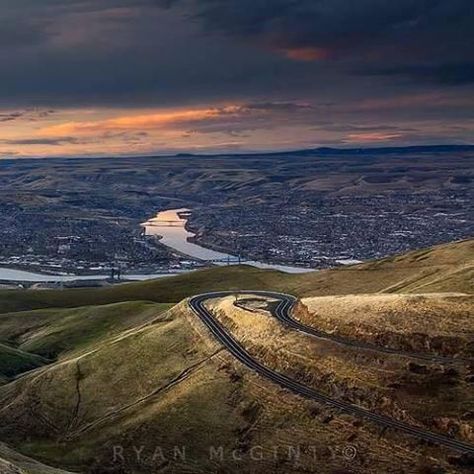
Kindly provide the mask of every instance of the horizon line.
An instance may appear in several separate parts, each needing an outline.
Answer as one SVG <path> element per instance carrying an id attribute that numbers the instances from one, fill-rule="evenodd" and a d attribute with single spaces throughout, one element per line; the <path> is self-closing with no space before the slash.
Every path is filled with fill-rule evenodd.
<path id="1" fill-rule="evenodd" d="M 293 148 L 285 150 L 270 150 L 254 151 L 256 150 L 224 152 L 212 151 L 203 153 L 187 151 L 164 153 L 159 152 L 147 154 L 127 155 L 97 155 L 31 156 L 0 156 L 0 161 L 17 160 L 40 160 L 45 159 L 49 160 L 76 159 L 121 159 L 134 158 L 132 159 L 147 158 L 200 157 L 239 156 L 259 156 L 270 155 L 301 154 L 315 152 L 331 154 L 346 153 L 387 151 L 427 149 L 467 149 L 474 148 L 474 143 L 472 144 L 440 144 L 418 145 L 394 145 L 378 146 L 342 147 L 324 146 L 305 148 Z"/>

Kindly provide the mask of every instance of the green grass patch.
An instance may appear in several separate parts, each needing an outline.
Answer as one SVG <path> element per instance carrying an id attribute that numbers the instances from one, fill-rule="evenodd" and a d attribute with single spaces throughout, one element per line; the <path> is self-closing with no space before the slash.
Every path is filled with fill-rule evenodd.
<path id="1" fill-rule="evenodd" d="M 291 280 L 292 276 L 281 272 L 264 270 L 246 266 L 225 267 L 201 270 L 182 275 L 150 281 L 125 284 L 102 288 L 30 291 L 26 290 L 8 290 L 0 291 L 0 313 L 14 312 L 45 308 L 69 308 L 90 305 L 101 305 L 126 301 L 146 300 L 150 301 L 175 303 L 189 296 L 209 291 L 235 289 L 261 289 L 280 288 L 284 286 L 286 281 Z"/>
<path id="2" fill-rule="evenodd" d="M 245 289 L 267 289 L 292 293 L 296 296 L 311 296 L 381 292 L 408 279 L 418 278 L 421 272 L 437 269 L 441 272 L 440 276 L 461 270 L 473 264 L 474 239 L 465 241 L 455 242 L 384 259 L 347 267 L 300 274 L 289 274 L 272 270 L 264 270 L 244 265 L 204 269 L 181 275 L 144 282 L 137 282 L 100 288 L 31 291 L 27 290 L 0 290 L 0 313 L 24 311 L 46 308 L 70 308 L 91 305 L 101 305 L 129 301 L 150 301 L 164 303 L 176 303 L 189 296 L 210 291 Z M 459 291 L 459 282 L 451 280 L 436 285 L 436 291 Z M 462 291 L 473 292 L 472 279 L 463 283 Z"/>
<path id="3" fill-rule="evenodd" d="M 100 306 L 90 306 L 68 309 L 35 310 L 26 312 L 10 313 L 0 315 L 0 339 L 17 345 L 22 350 L 50 358 L 54 358 L 70 352 L 82 349 L 92 344 L 123 331 L 143 324 L 151 320 L 168 309 L 171 305 L 142 301 L 127 302 Z"/>
<path id="4" fill-rule="evenodd" d="M 43 358 L 35 354 L 31 354 L 15 348 L 0 343 L 0 385 L 2 380 L 5 382 L 9 378 L 26 371 L 34 369 L 45 364 L 46 362 Z"/>

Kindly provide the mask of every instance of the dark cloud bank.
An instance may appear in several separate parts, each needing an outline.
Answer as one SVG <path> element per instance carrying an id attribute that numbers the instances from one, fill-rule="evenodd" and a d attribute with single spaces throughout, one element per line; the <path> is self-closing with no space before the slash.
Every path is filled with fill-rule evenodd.
<path id="1" fill-rule="evenodd" d="M 159 104 L 180 101 L 198 101 L 242 95 L 253 96 L 292 93 L 298 86 L 310 93 L 329 79 L 358 81 L 357 76 L 382 77 L 387 83 L 415 88 L 425 82 L 450 86 L 469 84 L 474 78 L 474 8 L 471 0 L 360 0 L 356 2 L 340 0 L 66 0 L 1 0 L 0 5 L 0 58 L 2 62 L 2 74 L 0 78 L 0 102 L 5 103 L 31 101 L 39 103 L 111 103 L 115 100 Z"/>
<path id="2" fill-rule="evenodd" d="M 474 73 L 474 2 L 470 0 L 71 0 L 0 0 L 0 126 L 20 120 L 40 120 L 57 108 L 100 107 L 170 107 L 230 103 L 244 104 L 236 116 L 223 114 L 214 119 L 189 125 L 189 133 L 214 133 L 221 130 L 231 135 L 243 135 L 253 128 L 269 128 L 290 121 L 312 129 L 368 134 L 373 130 L 413 137 L 425 133 L 425 140 L 435 140 L 442 122 L 450 137 L 464 141 L 469 140 Z M 60 138 L 24 138 L 2 142 L 9 145 L 60 145 L 80 143 L 75 136 Z M 424 126 L 423 120 L 435 125 Z"/>

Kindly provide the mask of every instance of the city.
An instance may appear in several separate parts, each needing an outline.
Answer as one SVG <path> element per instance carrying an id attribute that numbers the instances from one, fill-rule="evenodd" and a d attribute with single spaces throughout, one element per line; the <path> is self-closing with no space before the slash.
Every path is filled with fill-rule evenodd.
<path id="1" fill-rule="evenodd" d="M 0 266 L 56 275 L 108 275 L 115 268 L 123 278 L 132 274 L 159 274 L 204 267 L 212 264 L 161 244 L 159 236 L 147 235 L 141 224 L 161 211 L 185 207 L 192 210 L 185 228 L 194 234 L 189 240 L 201 246 L 248 260 L 313 269 L 329 268 L 398 254 L 409 250 L 466 238 L 474 233 L 471 184 L 474 154 L 467 146 L 447 149 L 434 147 L 373 153 L 322 151 L 253 156 L 200 157 L 192 172 L 188 166 L 193 157 L 173 157 L 121 159 L 106 165 L 99 159 L 69 163 L 70 172 L 66 173 L 61 160 L 42 160 L 24 161 L 20 170 L 15 170 L 15 181 L 7 161 L 0 162 L 0 180 L 3 186 L 0 196 Z M 50 187 L 37 186 L 46 180 Z M 134 172 L 137 164 L 142 168 L 140 173 Z M 247 181 L 250 173 L 253 180 L 252 186 Z M 241 171 L 230 173 L 238 165 Z"/>

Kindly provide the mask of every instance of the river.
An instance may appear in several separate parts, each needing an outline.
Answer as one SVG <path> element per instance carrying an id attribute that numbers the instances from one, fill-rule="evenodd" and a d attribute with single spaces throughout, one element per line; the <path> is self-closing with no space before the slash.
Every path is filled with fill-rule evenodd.
<path id="1" fill-rule="evenodd" d="M 55 282 L 87 281 L 104 280 L 110 278 L 110 275 L 58 275 L 37 273 L 2 267 L 0 267 L 0 280 L 4 281 L 36 283 Z M 172 272 L 174 273 L 156 274 L 141 274 L 131 275 L 125 274 L 121 277 L 126 280 L 142 281 L 173 276 L 184 272 Z"/>
<path id="2" fill-rule="evenodd" d="M 229 263 L 238 263 L 238 257 L 228 254 L 205 248 L 197 244 L 188 241 L 188 239 L 196 235 L 185 228 L 187 220 L 186 215 L 192 212 L 188 209 L 184 208 L 159 212 L 156 217 L 142 224 L 146 231 L 146 235 L 152 235 L 161 236 L 160 242 L 165 245 L 183 254 L 205 261 L 213 261 L 218 260 L 215 265 L 226 265 Z M 305 273 L 313 270 L 307 268 L 265 263 L 257 261 L 245 261 L 245 264 L 264 269 L 274 269 L 289 273 Z"/>
<path id="3" fill-rule="evenodd" d="M 230 263 L 237 264 L 239 259 L 235 256 L 205 248 L 197 244 L 188 241 L 188 238 L 194 237 L 194 233 L 187 231 L 185 227 L 187 220 L 186 215 L 191 212 L 187 209 L 183 208 L 159 212 L 156 217 L 142 224 L 146 231 L 147 235 L 161 236 L 160 242 L 182 254 L 205 261 L 211 261 L 220 260 L 215 265 L 226 265 Z M 38 282 L 69 282 L 79 280 L 86 281 L 107 279 L 111 275 L 58 275 L 44 274 L 15 269 L 0 267 L 0 280 L 15 282 Z M 306 268 L 264 263 L 256 261 L 245 261 L 245 264 L 264 269 L 274 269 L 289 273 L 302 273 L 312 271 Z M 177 271 L 169 274 L 148 274 L 122 275 L 123 279 L 141 281 L 172 276 L 185 271 Z"/>

